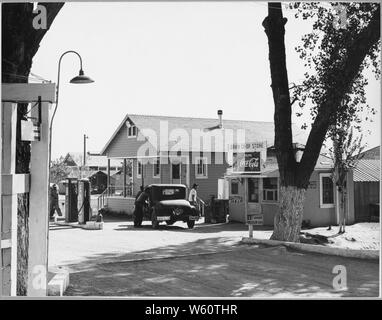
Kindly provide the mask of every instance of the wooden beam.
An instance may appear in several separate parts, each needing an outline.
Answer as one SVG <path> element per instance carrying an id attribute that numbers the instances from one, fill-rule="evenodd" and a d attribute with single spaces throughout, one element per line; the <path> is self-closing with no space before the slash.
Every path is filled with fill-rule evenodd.
<path id="1" fill-rule="evenodd" d="M 29 191 L 29 185 L 30 175 L 28 174 L 2 174 L 1 177 L 2 191 L 2 195 L 10 195 L 22 193 L 28 193 Z"/>
<path id="2" fill-rule="evenodd" d="M 10 84 L 6 83 L 2 85 L 2 101 L 7 102 L 26 102 L 24 103 L 36 102 L 38 101 L 38 97 L 41 96 L 41 101 L 44 102 L 55 103 L 55 89 L 56 87 L 54 83 L 44 84 L 38 84 L 22 83 Z"/>
<path id="3" fill-rule="evenodd" d="M 48 208 L 49 186 L 49 141 L 50 137 L 49 130 L 49 117 L 51 104 L 47 103 L 42 103 L 41 112 L 41 137 L 40 141 L 31 142 L 31 170 L 29 216 L 29 237 L 28 260 L 28 277 L 27 296 L 34 296 L 39 297 L 47 295 L 48 250 L 49 206 Z M 32 109 L 32 116 L 37 116 L 37 108 Z M 54 87 L 50 87 L 52 91 Z"/>
<path id="4" fill-rule="evenodd" d="M 1 249 L 4 249 L 11 248 L 12 244 L 11 239 L 2 239 L 1 242 Z M 1 274 L 1 271 L 0 273 Z M 0 276 L 1 278 L 1 275 Z"/>
<path id="5" fill-rule="evenodd" d="M 6 191 L 12 191 L 13 180 L 13 176 L 15 172 L 16 162 L 16 137 L 17 115 L 17 105 L 14 103 L 6 102 L 2 102 L 1 107 L 1 128 L 2 134 L 1 149 L 2 147 L 1 175 L 10 178 L 1 183 L 1 221 L 8 221 L 8 226 L 10 223 L 10 230 L 11 244 L 11 261 L 10 274 L 11 284 L 10 293 L 4 293 L 7 295 L 16 296 L 17 280 L 17 198 L 17 194 L 13 195 Z"/>

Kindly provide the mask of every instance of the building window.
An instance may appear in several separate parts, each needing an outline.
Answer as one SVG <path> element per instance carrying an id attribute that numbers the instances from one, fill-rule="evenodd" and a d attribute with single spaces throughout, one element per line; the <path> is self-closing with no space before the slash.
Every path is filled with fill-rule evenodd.
<path id="1" fill-rule="evenodd" d="M 323 208 L 333 208 L 334 206 L 334 185 L 333 181 L 331 177 L 331 173 L 324 173 L 320 174 L 320 207 Z"/>
<path id="2" fill-rule="evenodd" d="M 142 176 L 143 166 L 141 161 L 139 160 L 137 160 L 137 177 L 140 178 Z"/>
<path id="3" fill-rule="evenodd" d="M 153 177 L 155 178 L 159 178 L 160 176 L 160 158 L 157 158 L 153 164 Z"/>
<path id="4" fill-rule="evenodd" d="M 276 178 L 263 178 L 263 201 L 277 202 L 278 200 L 278 179 Z"/>
<path id="5" fill-rule="evenodd" d="M 239 186 L 238 182 L 231 181 L 231 194 L 234 195 L 238 195 L 239 193 L 239 189 L 238 191 Z"/>
<path id="6" fill-rule="evenodd" d="M 248 202 L 252 202 L 257 203 L 259 202 L 259 179 L 257 178 L 248 178 Z"/>
<path id="7" fill-rule="evenodd" d="M 180 179 L 180 163 L 176 164 L 172 164 L 172 179 L 176 179 L 176 180 Z"/>
<path id="8" fill-rule="evenodd" d="M 130 125 L 132 126 L 128 127 L 128 137 L 136 137 L 137 135 L 137 129 L 135 125 Z"/>
<path id="9" fill-rule="evenodd" d="M 198 178 L 208 178 L 207 165 L 207 158 L 205 157 L 198 157 L 194 160 L 196 160 L 195 169 L 195 177 Z"/>

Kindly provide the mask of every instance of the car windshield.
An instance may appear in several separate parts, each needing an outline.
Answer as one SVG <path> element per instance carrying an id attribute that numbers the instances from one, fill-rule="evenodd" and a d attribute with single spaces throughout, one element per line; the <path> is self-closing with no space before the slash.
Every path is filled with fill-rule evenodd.
<path id="1" fill-rule="evenodd" d="M 181 199 L 185 199 L 185 188 L 179 187 L 163 186 L 165 187 L 153 187 L 152 193 L 153 201 L 170 200 Z"/>

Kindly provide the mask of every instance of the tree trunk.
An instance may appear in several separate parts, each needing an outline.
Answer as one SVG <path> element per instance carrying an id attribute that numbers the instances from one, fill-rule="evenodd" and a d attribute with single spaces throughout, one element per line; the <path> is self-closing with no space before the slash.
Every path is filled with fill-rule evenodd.
<path id="1" fill-rule="evenodd" d="M 279 210 L 275 217 L 274 222 L 274 229 L 273 233 L 271 237 L 272 240 L 279 240 L 293 242 L 299 242 L 299 238 L 303 214 L 303 207 L 305 199 L 306 190 L 303 188 L 298 188 L 294 186 L 287 186 L 289 187 L 282 186 L 280 189 L 280 205 Z"/>
<path id="2" fill-rule="evenodd" d="M 340 196 L 339 203 L 339 233 L 343 233 L 345 232 L 346 220 L 346 215 L 345 204 L 346 202 L 345 189 L 343 186 L 339 191 L 339 198 Z"/>
<path id="3" fill-rule="evenodd" d="M 4 3 L 2 6 L 2 83 L 27 83 L 32 64 L 32 60 L 38 49 L 42 38 L 49 29 L 55 17 L 65 3 L 43 3 L 47 11 L 47 29 L 34 29 L 32 23 L 34 16 L 32 3 Z M 18 194 L 18 213 L 17 230 L 18 234 L 17 279 L 17 295 L 24 296 L 27 292 L 27 277 L 28 255 L 29 243 L 28 245 L 29 233 L 28 223 L 29 217 L 29 193 Z M 30 159 L 30 143 L 21 141 L 21 120 L 26 120 L 27 104 L 18 104 L 17 109 L 16 163 L 16 173 L 29 173 Z"/>

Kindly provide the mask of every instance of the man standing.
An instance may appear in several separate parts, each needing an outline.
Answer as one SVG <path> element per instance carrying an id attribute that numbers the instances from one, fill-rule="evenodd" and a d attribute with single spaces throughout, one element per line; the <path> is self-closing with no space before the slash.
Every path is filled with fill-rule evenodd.
<path id="1" fill-rule="evenodd" d="M 134 227 L 140 227 L 142 223 L 143 217 L 143 210 L 144 202 L 145 202 L 147 198 L 145 193 L 144 192 L 144 187 L 142 186 L 140 186 L 140 190 L 137 194 L 135 198 L 134 220 Z"/>
<path id="2" fill-rule="evenodd" d="M 53 184 L 50 189 L 50 218 L 53 218 L 56 210 L 60 217 L 61 215 L 62 217 L 62 213 L 59 206 L 59 197 L 57 188 L 56 184 Z"/>
<path id="3" fill-rule="evenodd" d="M 197 202 L 197 189 L 198 185 L 195 183 L 194 183 L 189 193 L 189 197 L 188 201 L 191 202 L 189 203 L 195 206 Z"/>

